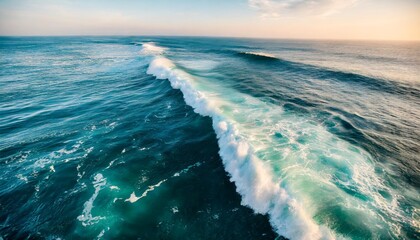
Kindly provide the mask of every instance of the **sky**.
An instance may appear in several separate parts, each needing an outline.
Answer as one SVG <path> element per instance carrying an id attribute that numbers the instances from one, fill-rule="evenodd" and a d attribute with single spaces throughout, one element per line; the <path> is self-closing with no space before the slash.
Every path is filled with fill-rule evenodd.
<path id="1" fill-rule="evenodd" d="M 315 39 L 343 39 L 420 41 L 420 0 L 118 0 L 0 0 L 0 35 L 159 35 L 247 37 L 268 38 Z"/>

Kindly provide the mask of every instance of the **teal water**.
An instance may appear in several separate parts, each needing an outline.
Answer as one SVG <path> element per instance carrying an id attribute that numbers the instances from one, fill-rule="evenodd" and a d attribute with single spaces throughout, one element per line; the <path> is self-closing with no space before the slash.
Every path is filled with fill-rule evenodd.
<path id="1" fill-rule="evenodd" d="M 94 239 L 136 238 L 141 239 L 272 239 L 276 238 L 303 239 L 416 239 L 420 237 L 419 200 L 420 98 L 419 43 L 341 42 L 162 37 L 66 37 L 0 38 L 0 172 L 0 236 L 5 239 L 39 238 Z"/>

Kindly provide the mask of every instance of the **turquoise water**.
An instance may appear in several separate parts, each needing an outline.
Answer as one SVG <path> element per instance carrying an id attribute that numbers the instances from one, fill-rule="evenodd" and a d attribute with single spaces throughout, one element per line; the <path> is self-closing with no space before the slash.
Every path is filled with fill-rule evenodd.
<path id="1" fill-rule="evenodd" d="M 0 169 L 2 176 L 0 183 L 0 236 L 5 239 L 28 238 L 97 239 L 124 238 L 155 239 L 315 239 L 419 239 L 419 213 L 420 85 L 420 45 L 416 43 L 344 42 L 158 37 L 40 37 L 36 38 L 0 38 Z"/>

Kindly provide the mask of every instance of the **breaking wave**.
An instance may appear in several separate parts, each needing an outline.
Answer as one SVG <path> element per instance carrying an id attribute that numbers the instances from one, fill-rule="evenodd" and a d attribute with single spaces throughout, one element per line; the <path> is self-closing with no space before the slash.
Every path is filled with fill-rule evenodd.
<path id="1" fill-rule="evenodd" d="M 204 78 L 193 76 L 180 69 L 170 60 L 163 55 L 166 50 L 151 43 L 143 44 L 142 53 L 150 57 L 150 62 L 147 72 L 159 79 L 168 79 L 173 88 L 181 90 L 185 100 L 199 115 L 211 117 L 220 148 L 219 152 L 226 170 L 235 184 L 237 192 L 242 196 L 242 204 L 250 207 L 257 213 L 268 214 L 273 228 L 281 235 L 291 239 L 329 239 L 346 238 L 345 233 L 351 228 L 354 236 L 375 238 L 387 236 L 392 238 L 398 236 L 401 228 L 399 222 L 410 222 L 410 218 L 403 213 L 398 206 L 400 196 L 383 183 L 382 177 L 375 172 L 372 158 L 366 151 L 339 138 L 322 127 L 300 116 L 296 116 L 275 105 L 260 100 Z"/>

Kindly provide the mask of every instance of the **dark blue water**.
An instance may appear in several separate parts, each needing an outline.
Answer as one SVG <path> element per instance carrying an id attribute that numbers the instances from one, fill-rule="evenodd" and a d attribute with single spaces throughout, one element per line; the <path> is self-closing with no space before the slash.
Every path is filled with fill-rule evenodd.
<path id="1" fill-rule="evenodd" d="M 30 238 L 92 239 L 96 238 L 183 239 L 273 239 L 280 236 L 292 239 L 419 239 L 420 215 L 419 177 L 420 121 L 420 45 L 416 43 L 296 41 L 207 38 L 107 37 L 56 37 L 20 38 L 2 37 L 0 44 L 0 237 L 7 239 Z"/>

